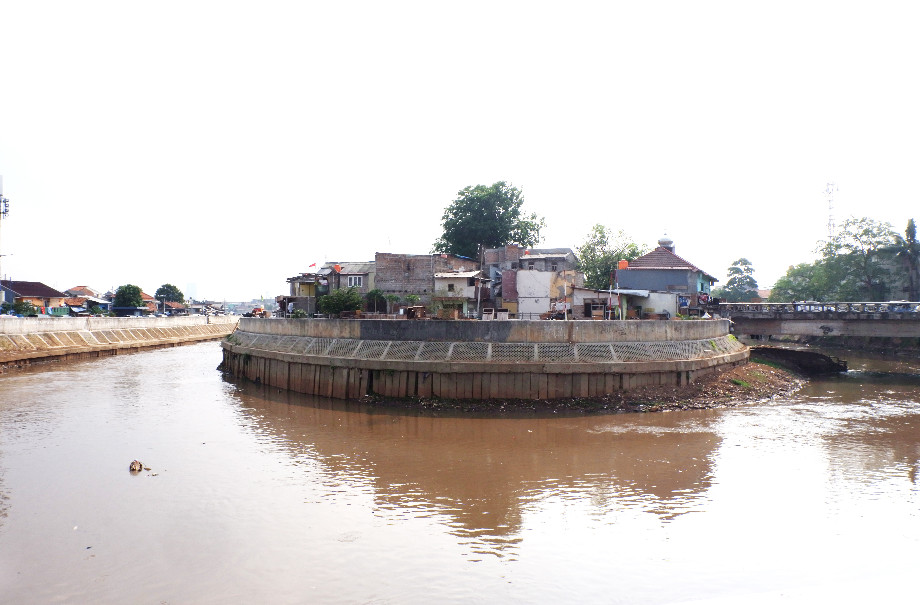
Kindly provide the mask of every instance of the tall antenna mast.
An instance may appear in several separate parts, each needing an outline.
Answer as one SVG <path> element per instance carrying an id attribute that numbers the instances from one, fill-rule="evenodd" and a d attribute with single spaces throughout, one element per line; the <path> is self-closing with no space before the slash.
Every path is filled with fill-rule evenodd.
<path id="1" fill-rule="evenodd" d="M 2 219 L 8 218 L 9 210 L 9 200 L 3 196 L 3 182 L 2 175 L 0 175 L 0 223 L 2 223 Z M 0 291 L 0 302 L 4 301 L 4 295 L 2 291 Z M 4 278 L 3 277 L 2 271 L 0 271 L 0 279 Z M 2 259 L 2 253 L 0 253 L 0 259 Z"/>
<path id="2" fill-rule="evenodd" d="M 828 206 L 828 220 L 827 224 L 828 236 L 829 241 L 833 239 L 835 235 L 836 229 L 834 218 L 834 195 L 838 189 L 835 183 L 827 183 L 825 191 L 825 194 L 827 198 Z"/>

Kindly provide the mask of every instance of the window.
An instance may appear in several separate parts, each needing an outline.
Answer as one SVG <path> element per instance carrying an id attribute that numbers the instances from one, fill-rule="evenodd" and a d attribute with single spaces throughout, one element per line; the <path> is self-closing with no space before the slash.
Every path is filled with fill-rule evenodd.
<path id="1" fill-rule="evenodd" d="M 532 261 L 531 260 L 528 264 L 528 270 L 534 270 L 535 268 L 535 263 Z"/>
<path id="2" fill-rule="evenodd" d="M 558 266 L 556 263 L 552 263 L 551 266 L 551 271 L 553 272 L 557 272 L 558 270 Z"/>
<path id="3" fill-rule="evenodd" d="M 363 286 L 363 276 L 348 276 L 347 283 L 348 287 L 352 287 L 359 288 Z"/>
<path id="4" fill-rule="evenodd" d="M 451 283 L 450 282 L 447 286 L 448 293 L 449 292 L 453 292 L 455 289 L 455 284 Z"/>

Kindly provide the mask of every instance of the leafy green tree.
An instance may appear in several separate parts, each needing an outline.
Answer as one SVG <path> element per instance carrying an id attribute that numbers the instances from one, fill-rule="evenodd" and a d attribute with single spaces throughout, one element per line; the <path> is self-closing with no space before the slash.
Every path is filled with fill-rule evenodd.
<path id="1" fill-rule="evenodd" d="M 35 315 L 37 311 L 33 304 L 28 301 L 20 301 L 12 303 L 11 307 L 14 313 L 18 315 L 27 316 Z"/>
<path id="2" fill-rule="evenodd" d="M 867 218 L 850 218 L 845 221 L 840 230 L 833 238 L 825 242 L 822 248 L 823 259 L 828 273 L 827 277 L 840 279 L 834 300 L 886 300 L 889 288 L 890 271 L 879 260 L 886 250 L 891 249 L 895 242 L 896 234 L 889 223 L 883 223 Z"/>
<path id="3" fill-rule="evenodd" d="M 168 302 L 183 303 L 185 302 L 183 293 L 176 286 L 167 283 L 158 288 L 155 293 L 155 299 L 162 300 L 165 298 Z"/>
<path id="4" fill-rule="evenodd" d="M 820 301 L 825 299 L 823 267 L 820 263 L 802 263 L 795 266 L 790 266 L 785 274 L 776 281 L 771 291 L 770 302 L 787 302 L 809 300 Z"/>
<path id="5" fill-rule="evenodd" d="M 321 313 L 332 315 L 338 315 L 346 311 L 355 311 L 360 310 L 364 302 L 362 297 L 356 288 L 343 289 L 333 290 L 330 294 L 320 297 L 317 303 L 318 308 Z"/>
<path id="6" fill-rule="evenodd" d="M 384 296 L 386 300 L 390 305 L 386 312 L 392 313 L 392 308 L 399 302 L 400 298 L 398 295 L 392 294 L 388 294 Z"/>
<path id="7" fill-rule="evenodd" d="M 405 296 L 407 303 L 410 306 L 415 306 L 420 300 L 420 296 L 415 294 L 409 294 Z"/>
<path id="8" fill-rule="evenodd" d="M 446 208 L 442 217 L 443 234 L 433 245 L 433 251 L 477 259 L 480 247 L 493 248 L 514 244 L 530 248 L 541 240 L 540 231 L 545 225 L 545 220 L 534 213 L 525 216 L 522 211 L 524 200 L 521 191 L 502 180 L 489 186 L 479 185 L 465 188 L 458 192 L 458 197 Z"/>
<path id="9" fill-rule="evenodd" d="M 647 248 L 639 245 L 634 242 L 621 230 L 615 233 L 611 229 L 600 224 L 595 224 L 586 238 L 585 242 L 576 249 L 577 269 L 585 274 L 585 287 L 593 289 L 605 289 L 609 287 L 611 276 L 616 269 L 619 260 L 633 260 L 647 253 Z"/>
<path id="10" fill-rule="evenodd" d="M 118 287 L 116 291 L 113 303 L 113 307 L 139 307 L 143 306 L 143 301 L 140 287 L 131 284 L 127 284 Z"/>
<path id="11" fill-rule="evenodd" d="M 758 285 L 753 276 L 754 269 L 750 261 L 744 257 L 734 261 L 727 271 L 728 277 L 725 285 L 721 290 L 721 297 L 728 302 L 748 302 L 757 296 L 757 291 Z"/>
<path id="12" fill-rule="evenodd" d="M 895 235 L 894 255 L 903 263 L 907 270 L 907 294 L 910 301 L 920 301 L 920 242 L 917 238 L 917 230 L 914 219 L 912 218 L 908 221 L 904 236 Z"/>
<path id="13" fill-rule="evenodd" d="M 365 295 L 365 310 L 371 312 L 386 311 L 387 307 L 387 301 L 381 290 L 377 289 L 373 289 Z"/>

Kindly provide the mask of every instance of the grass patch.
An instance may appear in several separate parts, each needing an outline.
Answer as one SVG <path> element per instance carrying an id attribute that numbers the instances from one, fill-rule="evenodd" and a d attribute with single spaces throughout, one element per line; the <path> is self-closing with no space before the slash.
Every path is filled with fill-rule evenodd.
<path id="1" fill-rule="evenodd" d="M 734 378 L 730 380 L 733 384 L 746 388 L 750 388 L 751 386 L 750 384 L 745 381 L 738 379 L 734 379 Z"/>
<path id="2" fill-rule="evenodd" d="M 788 370 L 788 368 L 782 364 L 775 361 L 761 358 L 753 356 L 751 356 L 750 361 L 756 363 L 777 369 L 784 370 Z"/>

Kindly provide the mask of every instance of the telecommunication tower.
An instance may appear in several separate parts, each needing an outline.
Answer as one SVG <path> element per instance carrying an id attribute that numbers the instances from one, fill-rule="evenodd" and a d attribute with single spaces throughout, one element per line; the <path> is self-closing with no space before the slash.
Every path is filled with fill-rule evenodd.
<path id="1" fill-rule="evenodd" d="M 827 224 L 828 238 L 830 241 L 835 235 L 836 228 L 834 218 L 834 196 L 838 189 L 835 183 L 827 183 L 825 193 L 828 205 L 828 220 Z"/>
<path id="2" fill-rule="evenodd" d="M 7 218 L 9 211 L 9 200 L 3 196 L 3 182 L 2 175 L 0 175 L 0 225 L 3 219 Z M 2 291 L 0 291 L 0 302 L 4 301 L 4 295 Z M 0 260 L 2 260 L 3 255 L 0 249 Z M 0 279 L 2 279 L 3 274 L 0 270 Z"/>

